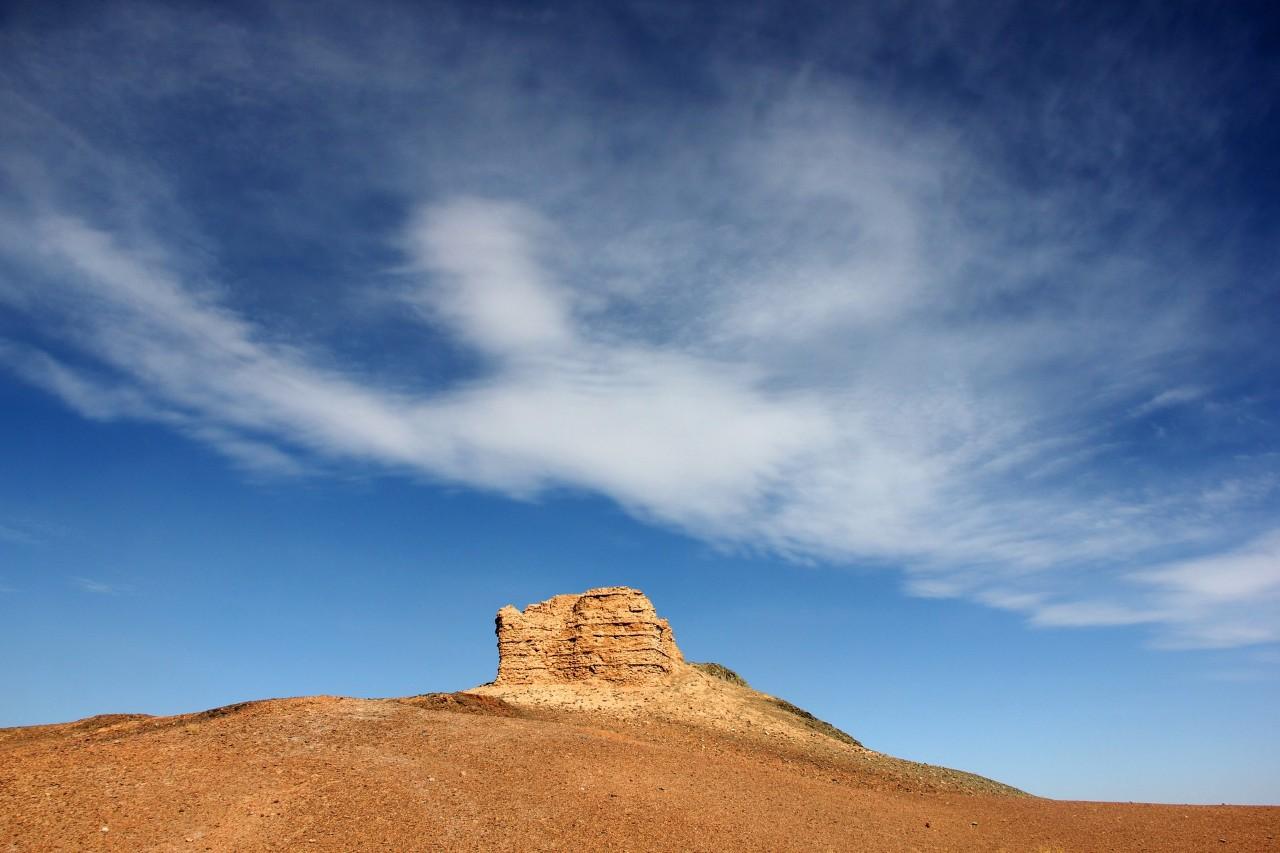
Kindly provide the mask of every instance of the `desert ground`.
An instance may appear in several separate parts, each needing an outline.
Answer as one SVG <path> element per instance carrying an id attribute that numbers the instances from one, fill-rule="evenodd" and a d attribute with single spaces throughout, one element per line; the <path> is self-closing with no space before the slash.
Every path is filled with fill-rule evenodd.
<path id="1" fill-rule="evenodd" d="M 0 731 L 0 848 L 9 851 L 559 850 L 1176 851 L 1280 851 L 1280 807 L 1180 806 L 1055 801 L 1027 796 L 980 777 L 904 762 L 813 732 L 815 740 L 682 721 L 660 713 L 644 715 L 511 703 L 492 696 L 465 693 L 378 700 L 320 697 L 260 701 L 174 717 L 102 716 L 71 723 Z"/>
<path id="2" fill-rule="evenodd" d="M 1280 851 L 1280 807 L 1197 807 L 1051 801 L 970 773 L 912 762 L 879 753 L 789 702 L 753 689 L 736 673 L 718 664 L 686 662 L 667 623 L 640 590 L 604 587 L 497 612 L 498 673 L 494 681 L 468 691 L 388 699 L 313 697 L 250 702 L 180 716 L 107 715 L 65 724 L 0 730 L 0 843 L 6 851 L 497 851 L 927 851 Z"/>

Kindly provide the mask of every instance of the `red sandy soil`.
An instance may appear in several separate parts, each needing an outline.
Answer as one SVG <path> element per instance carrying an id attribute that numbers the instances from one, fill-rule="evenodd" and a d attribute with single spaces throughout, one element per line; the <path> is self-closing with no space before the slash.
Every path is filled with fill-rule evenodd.
<path id="1" fill-rule="evenodd" d="M 1149 851 L 1280 851 L 1280 807 L 1173 806 L 1055 801 L 1017 795 L 987 780 L 912 764 L 843 745 L 829 750 L 746 737 L 669 721 L 624 719 L 589 713 L 522 708 L 493 697 L 458 694 L 398 700 L 365 700 L 324 697 L 263 701 L 177 717 L 106 716 L 60 725 L 0 730 L 0 851 L 530 850 Z"/>

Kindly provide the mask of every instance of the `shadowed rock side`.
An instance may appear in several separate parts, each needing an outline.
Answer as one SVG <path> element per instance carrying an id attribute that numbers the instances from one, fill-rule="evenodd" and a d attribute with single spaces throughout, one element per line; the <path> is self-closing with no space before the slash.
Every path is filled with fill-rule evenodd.
<path id="1" fill-rule="evenodd" d="M 649 599 L 640 591 L 626 587 L 604 587 L 577 594 L 559 595 L 527 607 L 521 612 L 509 604 L 497 613 L 496 628 L 500 660 L 495 686 L 600 682 L 619 685 L 638 685 L 663 682 L 684 662 L 667 621 L 659 617 Z"/>

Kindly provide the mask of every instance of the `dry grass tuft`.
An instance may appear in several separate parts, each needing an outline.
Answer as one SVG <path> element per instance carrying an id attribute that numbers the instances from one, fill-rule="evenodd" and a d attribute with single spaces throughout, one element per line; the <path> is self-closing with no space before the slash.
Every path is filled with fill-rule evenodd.
<path id="1" fill-rule="evenodd" d="M 706 674 L 711 676 L 741 687 L 750 688 L 748 682 L 732 670 L 720 664 L 712 662 L 698 663 L 690 663 L 690 665 Z"/>

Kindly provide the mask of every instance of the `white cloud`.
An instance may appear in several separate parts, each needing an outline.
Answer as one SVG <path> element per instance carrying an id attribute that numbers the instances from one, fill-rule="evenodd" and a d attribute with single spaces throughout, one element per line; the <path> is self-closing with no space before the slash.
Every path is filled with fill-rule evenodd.
<path id="1" fill-rule="evenodd" d="M 0 521 L 0 542 L 28 546 L 42 545 L 67 535 L 67 531 L 56 525 L 22 516 L 11 516 Z"/>
<path id="2" fill-rule="evenodd" d="M 1227 512 L 1239 507 L 1258 505 L 1280 486 L 1280 476 L 1272 472 L 1265 471 L 1259 473 L 1255 472 L 1236 477 L 1231 477 L 1205 488 L 1200 495 L 1201 502 L 1211 511 L 1215 513 Z"/>
<path id="3" fill-rule="evenodd" d="M 405 241 L 415 270 L 432 270 L 435 274 L 417 295 L 417 302 L 430 312 L 436 312 L 472 344 L 496 354 L 554 353 L 574 344 L 566 300 L 547 279 L 534 255 L 550 237 L 551 227 L 530 210 L 516 204 L 465 198 L 453 200 L 443 206 L 423 208 L 411 223 Z"/>
<path id="4" fill-rule="evenodd" d="M 1236 602 L 1253 600 L 1260 596 L 1280 594 L 1280 530 L 1264 536 L 1242 548 L 1203 559 L 1184 562 L 1132 575 L 1134 580 L 1165 589 L 1172 596 L 1186 596 L 1200 602 Z"/>
<path id="5" fill-rule="evenodd" d="M 249 466 L 277 473 L 298 473 L 305 458 L 355 458 L 523 496 L 561 485 L 609 494 L 636 513 L 721 542 L 763 545 L 794 556 L 906 562 L 914 594 L 970 597 L 991 606 L 1027 613 L 1033 624 L 1044 626 L 1165 624 L 1175 637 L 1212 645 L 1269 641 L 1271 634 L 1217 620 L 1217 604 L 1235 605 L 1274 584 L 1267 552 L 1242 552 L 1230 558 L 1131 576 L 1152 594 L 1116 588 L 1110 601 L 1075 586 L 1054 565 L 1139 554 L 1164 532 L 1158 506 L 1107 501 L 1093 509 L 1042 489 L 1000 493 L 1012 471 L 1032 476 L 1057 460 L 1068 469 L 1082 454 L 1077 439 L 1040 432 L 1004 398 L 981 402 L 963 389 L 922 381 L 889 387 L 907 375 L 892 345 L 855 368 L 867 374 L 838 388 L 782 373 L 771 364 L 597 334 L 572 308 L 572 293 L 535 260 L 538 249 L 562 239 L 549 222 L 514 204 L 465 199 L 425 209 L 413 219 L 410 302 L 433 307 L 426 320 L 454 331 L 465 342 L 500 358 L 485 376 L 428 394 L 407 395 L 320 365 L 314 354 L 267 340 L 266 333 L 184 286 L 157 249 L 127 249 L 106 233 L 65 217 L 36 222 L 41 262 L 62 274 L 64 320 L 80 328 L 84 347 L 106 371 L 89 375 L 43 353 L 10 345 L 3 352 L 12 367 L 92 417 L 145 417 L 167 422 Z M 446 252 L 442 235 L 458 237 Z"/>
<path id="6" fill-rule="evenodd" d="M 1202 399 L 1206 393 L 1204 389 L 1192 387 L 1179 387 L 1163 390 L 1132 410 L 1132 416 L 1139 417 L 1147 415 L 1153 412 L 1182 405 Z"/>
<path id="7" fill-rule="evenodd" d="M 297 463 L 251 435 L 265 434 L 314 453 L 363 458 L 516 493 L 528 493 L 556 483 L 601 490 L 640 512 L 693 526 L 747 516 L 794 457 L 830 441 L 831 426 L 817 404 L 800 396 L 765 393 L 749 369 L 642 347 L 613 347 L 575 340 L 567 325 L 555 348 L 524 350 L 535 342 L 517 323 L 494 322 L 509 274 L 519 275 L 515 288 L 522 305 L 543 305 L 543 316 L 568 316 L 552 288 L 539 285 L 539 273 L 526 255 L 514 250 L 505 263 L 461 272 L 453 259 L 423 258 L 430 270 L 459 278 L 450 288 L 493 293 L 488 305 L 450 317 L 467 339 L 506 354 L 522 352 L 527 358 L 483 381 L 427 399 L 410 399 L 320 368 L 300 352 L 266 342 L 258 330 L 184 290 L 173 275 L 78 222 L 61 219 L 39 223 L 45 257 L 69 273 L 65 286 L 78 292 L 68 306 L 92 353 L 116 370 L 113 382 L 99 384 L 45 354 L 8 346 L 8 359 L 24 376 L 52 390 L 83 413 L 96 417 L 140 416 L 170 422 L 242 460 L 287 470 Z M 484 224 L 491 236 L 482 255 L 496 243 L 518 247 L 521 233 L 512 234 L 512 206 L 469 202 L 426 214 L 449 235 Z"/>
<path id="8" fill-rule="evenodd" d="M 1151 588 L 1151 598 L 1168 612 L 1171 631 L 1163 641 L 1165 645 L 1184 647 L 1227 647 L 1247 644 L 1280 642 L 1280 624 L 1274 617 L 1280 609 L 1280 530 L 1273 530 L 1238 548 L 1196 559 L 1177 562 L 1131 574 L 1130 581 Z"/>
<path id="9" fill-rule="evenodd" d="M 1103 601 L 1078 601 L 1061 604 L 1033 605 L 1031 624 L 1048 627 L 1124 626 L 1164 621 L 1164 616 L 1158 612 L 1137 610 L 1124 605 Z"/>
<path id="10" fill-rule="evenodd" d="M 82 591 L 98 595 L 117 595 L 122 591 L 120 587 L 89 578 L 81 577 L 77 577 L 72 580 L 78 588 Z"/>
<path id="11" fill-rule="evenodd" d="M 235 195 L 259 244 L 278 238 L 309 247 L 360 242 L 342 275 L 390 249 L 394 271 L 397 317 L 429 344 L 415 354 L 427 360 L 450 345 L 479 358 L 455 374 L 434 364 L 390 375 L 253 305 L 250 290 L 278 283 L 227 274 L 217 235 L 200 231 L 202 196 L 184 194 L 110 136 L 76 129 L 77 109 L 30 114 L 39 145 L 5 147 L 0 165 L 19 192 L 0 209 L 0 302 L 31 331 L 0 342 L 0 362 L 90 418 L 144 418 L 171 425 L 253 470 L 286 475 L 352 463 L 530 497 L 563 488 L 595 491 L 648 518 L 721 544 L 768 549 L 794 558 L 899 567 L 914 594 L 960 597 L 1020 613 L 1039 626 L 1143 625 L 1171 642 L 1211 645 L 1269 642 L 1276 609 L 1264 558 L 1229 550 L 1243 535 L 1220 512 L 1259 506 L 1276 480 L 1271 470 L 1154 471 L 1117 423 L 1214 395 L 1212 383 L 1189 367 L 1216 338 L 1204 328 L 1207 269 L 1170 241 L 1114 240 L 1108 217 L 1164 225 L 1152 199 L 1050 186 L 1029 191 L 985 161 L 982 139 L 821 81 L 755 77 L 691 118 L 682 112 L 611 111 L 551 74 L 537 91 L 522 87 L 530 56 L 491 45 L 476 68 L 419 68 L 417 42 L 363 56 L 309 32 L 247 54 L 234 27 L 210 32 L 196 53 L 201 77 L 256 96 L 273 116 L 305 91 L 313 125 L 287 130 L 341 152 L 336 163 L 308 163 L 287 138 L 260 154 L 302 186 L 294 196 Z M 110 101 L 125 115 L 151 116 L 154 81 L 171 98 L 189 94 L 181 74 L 152 81 L 140 60 L 119 69 Z M 409 212 L 392 225 L 350 201 L 382 192 Z M 342 315 L 343 337 L 378 343 L 378 317 Z M 57 95 L 77 92 L 83 73 L 43 69 Z M 290 74 L 267 74 L 244 55 L 280 56 Z M 1175 555 L 1213 550 L 1197 568 L 1164 565 Z M 396 97 L 369 107 L 371 79 Z M 169 19 L 148 34 L 163 43 L 178 35 Z M 373 301 L 358 282 L 334 291 Z M 403 104 L 421 104 L 426 119 L 410 117 Z"/>
<path id="12" fill-rule="evenodd" d="M 30 544 L 37 541 L 32 535 L 25 531 L 16 527 L 6 524 L 0 524 L 0 541 L 19 544 Z"/>

